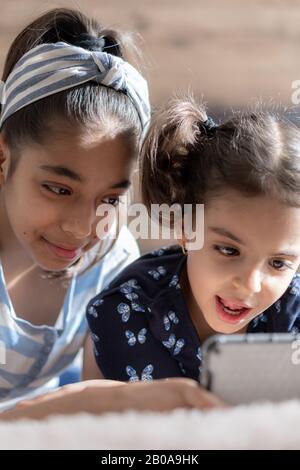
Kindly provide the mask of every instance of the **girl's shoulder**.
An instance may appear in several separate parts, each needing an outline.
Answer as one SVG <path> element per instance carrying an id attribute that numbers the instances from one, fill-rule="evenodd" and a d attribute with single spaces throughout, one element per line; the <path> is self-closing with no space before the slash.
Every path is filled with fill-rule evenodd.
<path id="1" fill-rule="evenodd" d="M 106 298 L 109 294 L 113 294 L 118 291 L 122 293 L 131 292 L 135 290 L 143 291 L 151 297 L 156 294 L 159 288 L 160 291 L 166 287 L 170 287 L 170 283 L 179 283 L 180 274 L 185 258 L 180 247 L 175 245 L 168 247 L 162 248 L 145 254 L 127 266 L 110 284 L 107 288 L 102 291 L 101 296 Z"/>
<path id="2" fill-rule="evenodd" d="M 140 304 L 145 310 L 156 300 L 158 296 L 168 295 L 172 295 L 173 289 L 179 288 L 180 274 L 186 258 L 183 254 L 181 248 L 177 246 L 171 246 L 150 252 L 142 256 L 127 266 L 109 285 L 90 301 L 87 307 L 87 315 L 89 322 L 94 319 L 90 317 L 98 318 L 98 314 L 103 316 L 103 314 L 116 308 L 125 309 L 128 303 L 134 308 L 139 308 Z"/>
<path id="3" fill-rule="evenodd" d="M 186 259 L 179 247 L 170 247 L 148 253 L 132 263 L 103 291 L 88 304 L 87 311 L 87 321 L 91 331 L 91 337 L 93 342 L 96 361 L 105 378 L 124 381 L 147 380 L 183 375 L 180 364 L 185 356 L 183 352 L 185 344 L 189 344 L 189 350 L 198 351 L 198 345 L 187 339 L 191 337 L 193 341 L 194 328 L 190 333 L 190 323 L 185 321 L 182 308 L 179 308 L 182 297 L 179 281 L 180 273 Z M 193 370 L 193 377 L 198 377 L 198 359 L 196 366 Z"/>

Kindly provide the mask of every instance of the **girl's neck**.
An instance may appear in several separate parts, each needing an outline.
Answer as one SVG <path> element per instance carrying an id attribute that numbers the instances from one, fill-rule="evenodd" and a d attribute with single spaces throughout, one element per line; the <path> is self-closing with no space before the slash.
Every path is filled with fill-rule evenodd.
<path id="1" fill-rule="evenodd" d="M 190 285 L 188 278 L 186 264 L 181 274 L 180 284 L 187 306 L 188 311 L 193 324 L 197 332 L 199 337 L 202 344 L 208 338 L 216 333 L 207 323 L 204 318 L 203 314 L 196 301 L 191 290 Z"/>

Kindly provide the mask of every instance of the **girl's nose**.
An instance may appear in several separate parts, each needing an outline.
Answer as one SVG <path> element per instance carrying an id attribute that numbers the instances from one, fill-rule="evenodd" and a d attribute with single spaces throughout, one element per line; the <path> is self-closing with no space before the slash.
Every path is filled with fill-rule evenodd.
<path id="1" fill-rule="evenodd" d="M 94 223 L 96 218 L 96 213 L 95 209 L 93 214 L 90 210 L 90 212 L 86 210 L 82 211 L 77 210 L 75 214 L 69 214 L 69 216 L 65 218 L 61 224 L 61 229 L 65 232 L 70 233 L 74 238 L 79 239 L 84 239 L 90 236 L 92 232 Z"/>
<path id="2" fill-rule="evenodd" d="M 248 294 L 253 294 L 258 293 L 261 291 L 262 287 L 262 274 L 260 270 L 258 269 L 252 269 L 239 275 L 234 278 L 233 283 L 236 288 L 240 290 L 244 290 Z"/>

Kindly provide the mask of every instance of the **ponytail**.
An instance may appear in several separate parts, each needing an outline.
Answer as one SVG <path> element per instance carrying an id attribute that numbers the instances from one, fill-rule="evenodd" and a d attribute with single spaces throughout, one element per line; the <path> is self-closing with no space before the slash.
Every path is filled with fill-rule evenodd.
<path id="1" fill-rule="evenodd" d="M 216 126 L 207 115 L 203 104 L 197 104 L 193 98 L 182 100 L 174 99 L 169 106 L 160 111 L 155 117 L 149 130 L 144 143 L 140 160 L 141 190 L 144 203 L 149 208 L 151 203 L 171 205 L 175 203 L 182 205 L 188 202 L 188 196 L 191 190 L 190 179 L 196 160 L 200 159 L 196 154 L 204 143 L 208 141 Z"/>

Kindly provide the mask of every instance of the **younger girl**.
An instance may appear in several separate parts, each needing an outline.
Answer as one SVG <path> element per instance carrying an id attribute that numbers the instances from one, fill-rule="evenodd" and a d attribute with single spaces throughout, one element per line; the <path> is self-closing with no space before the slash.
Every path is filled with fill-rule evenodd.
<path id="1" fill-rule="evenodd" d="M 57 386 L 57 378 L 74 360 L 84 345 L 83 378 L 97 378 L 87 334 L 85 308 L 89 299 L 105 287 L 118 272 L 138 255 L 136 243 L 125 228 L 121 231 L 118 239 L 108 255 L 109 243 L 98 239 L 96 210 L 100 204 L 115 206 L 129 185 L 142 133 L 149 119 L 149 107 L 147 85 L 144 79 L 124 58 L 122 41 L 114 31 L 104 29 L 96 22 L 73 10 L 57 9 L 44 15 L 25 28 L 14 41 L 8 53 L 2 79 L 0 127 L 0 221 L 0 409 L 6 409 L 18 402 L 44 393 Z M 135 408 L 169 409 L 176 406 L 198 406 L 199 393 L 189 393 L 191 383 L 155 384 L 151 390 L 131 387 L 102 388 L 98 383 L 88 384 L 75 385 L 26 404 L 26 410 L 5 414 L 6 419 L 20 416 L 43 417 L 50 413 L 71 413 L 77 411 L 99 412 L 130 407 Z M 170 403 L 152 402 L 153 393 L 161 393 L 163 388 Z"/>
<path id="2" fill-rule="evenodd" d="M 201 106 L 190 100 L 176 101 L 156 117 L 145 140 L 140 166 L 143 198 L 149 210 L 152 204 L 179 204 L 183 209 L 185 204 L 204 204 L 204 243 L 202 249 L 191 249 L 184 236 L 180 241 L 182 247 L 175 246 L 145 255 L 125 269 L 107 290 L 90 302 L 87 313 L 96 352 L 96 361 L 104 377 L 124 381 L 150 380 L 158 378 L 181 376 L 198 379 L 201 362 L 201 346 L 208 337 L 216 333 L 229 334 L 251 332 L 300 332 L 300 278 L 296 273 L 300 263 L 300 132 L 293 124 L 270 112 L 255 112 L 237 116 L 217 126 Z"/>

